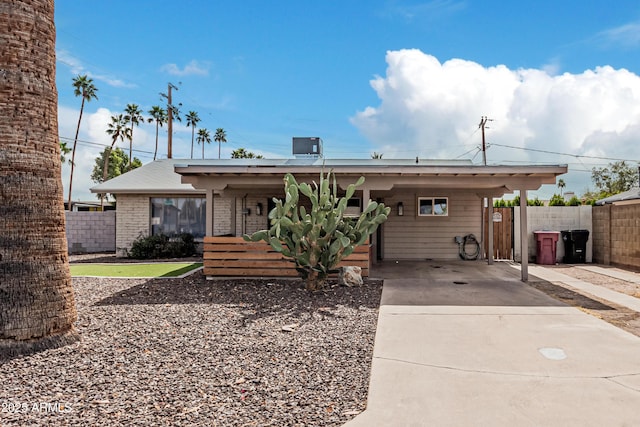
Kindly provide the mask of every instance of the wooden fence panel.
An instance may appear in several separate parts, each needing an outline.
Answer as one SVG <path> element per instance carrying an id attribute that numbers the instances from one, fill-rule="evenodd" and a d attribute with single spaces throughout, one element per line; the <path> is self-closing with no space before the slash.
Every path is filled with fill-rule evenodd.
<path id="1" fill-rule="evenodd" d="M 290 277 L 299 275 L 295 269 L 295 264 L 274 250 L 271 246 L 264 242 L 247 242 L 241 237 L 205 237 L 203 258 L 204 264 L 204 274 L 208 277 L 241 276 L 246 277 Z M 362 268 L 362 277 L 368 277 L 370 265 L 370 244 L 357 246 L 352 254 L 340 263 L 337 267 L 348 266 L 358 266 Z"/>
<path id="2" fill-rule="evenodd" d="M 494 215 L 499 214 L 500 221 L 493 221 L 493 255 L 494 259 L 513 259 L 513 208 L 509 207 L 495 208 L 493 208 Z M 487 214 L 485 214 L 485 230 L 488 230 L 488 222 L 494 218 L 488 218 Z M 488 239 L 485 239 L 484 244 L 484 252 L 488 254 Z M 484 210 L 488 214 L 488 208 Z"/>

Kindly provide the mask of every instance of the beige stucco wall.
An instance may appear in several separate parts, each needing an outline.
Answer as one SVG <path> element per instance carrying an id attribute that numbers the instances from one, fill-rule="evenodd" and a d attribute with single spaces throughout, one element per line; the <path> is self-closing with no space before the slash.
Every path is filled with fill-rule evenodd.
<path id="1" fill-rule="evenodd" d="M 442 190 L 433 191 L 429 190 L 398 192 L 384 199 L 384 203 L 391 208 L 391 213 L 388 219 L 383 225 L 383 255 L 385 260 L 404 259 L 459 259 L 459 249 L 454 240 L 455 236 L 462 236 L 473 233 L 480 242 L 481 238 L 482 213 L 481 208 L 482 199 L 473 193 L 457 192 Z M 417 212 L 417 197 L 449 197 L 449 215 L 440 217 L 418 217 Z M 397 203 L 402 202 L 404 206 L 404 216 L 398 216 Z"/>

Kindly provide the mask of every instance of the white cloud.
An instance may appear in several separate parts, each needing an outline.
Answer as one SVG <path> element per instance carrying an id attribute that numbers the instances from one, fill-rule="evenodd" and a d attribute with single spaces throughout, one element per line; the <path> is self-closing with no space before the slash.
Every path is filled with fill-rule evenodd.
<path id="1" fill-rule="evenodd" d="M 196 60 L 192 60 L 181 69 L 177 64 L 173 63 L 166 64 L 161 67 L 161 71 L 163 71 L 171 75 L 181 76 L 192 75 L 200 75 L 205 76 L 209 74 L 210 63 L 202 63 Z"/>
<path id="2" fill-rule="evenodd" d="M 94 200 L 95 196 L 88 191 L 96 184 L 90 179 L 96 159 L 106 146 L 110 146 L 112 141 L 106 131 L 112 115 L 116 113 L 104 108 L 98 108 L 96 112 L 84 111 L 76 151 L 73 185 L 72 196 L 73 200 Z M 133 150 L 133 156 L 139 158 L 144 164 L 153 159 L 153 152 L 155 148 L 155 126 L 151 124 L 144 124 L 134 129 Z M 58 109 L 59 133 L 61 140 L 66 142 L 68 147 L 72 148 L 76 129 L 79 111 L 60 105 Z M 70 165 L 64 164 L 62 171 L 63 186 L 66 201 L 68 197 Z M 166 158 L 166 133 L 163 134 L 161 129 L 159 140 L 158 158 Z M 128 153 L 129 147 L 128 141 L 118 141 L 116 146 Z M 71 159 L 70 153 L 67 159 Z"/>
<path id="3" fill-rule="evenodd" d="M 640 21 L 625 24 L 602 32 L 597 35 L 597 38 L 608 43 L 612 43 L 628 47 L 639 46 L 640 44 Z"/>
<path id="4" fill-rule="evenodd" d="M 435 158 L 455 158 L 480 144 L 482 138 L 477 130 L 481 115 L 493 118 L 486 133 L 488 142 L 495 145 L 487 152 L 488 163 L 504 163 L 516 161 L 558 163 L 581 162 L 575 158 L 524 150 L 522 148 L 579 155 L 637 159 L 636 141 L 640 140 L 640 77 L 626 70 L 603 66 L 577 74 L 551 75 L 540 69 L 524 69 L 512 70 L 503 65 L 485 67 L 472 61 L 453 59 L 441 63 L 434 57 L 417 50 L 388 51 L 386 58 L 388 65 L 386 76 L 378 76 L 370 83 L 380 99 L 379 106 L 368 106 L 351 118 L 351 122 L 373 143 L 375 151 L 384 153 L 385 158 L 411 158 L 415 156 Z M 582 191 L 589 181 L 589 174 L 582 173 L 585 183 L 577 191 Z M 508 149 L 500 145 L 514 146 L 521 149 Z"/>
<path id="5" fill-rule="evenodd" d="M 125 88 L 131 88 L 136 87 L 136 84 L 128 83 L 120 79 L 110 76 L 89 71 L 86 69 L 81 60 L 75 57 L 67 51 L 63 50 L 56 50 L 57 61 L 67 66 L 73 75 L 86 75 L 94 80 L 103 82 L 112 87 Z"/>
<path id="6" fill-rule="evenodd" d="M 380 15 L 392 18 L 399 17 L 407 22 L 411 22 L 417 20 L 421 20 L 434 21 L 458 12 L 466 8 L 466 2 L 462 1 L 448 0 L 433 0 L 414 4 L 409 4 L 403 1 L 388 1 Z"/>

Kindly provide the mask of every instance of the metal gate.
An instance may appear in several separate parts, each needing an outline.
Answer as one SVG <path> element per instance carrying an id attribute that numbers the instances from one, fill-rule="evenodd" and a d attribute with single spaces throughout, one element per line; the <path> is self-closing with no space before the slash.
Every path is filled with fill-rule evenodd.
<path id="1" fill-rule="evenodd" d="M 488 208 L 485 209 L 485 219 L 484 230 L 488 230 L 488 221 L 493 220 L 493 255 L 494 259 L 500 259 L 513 260 L 513 207 L 508 207 L 494 208 L 492 218 L 488 218 Z M 484 253 L 488 255 L 488 238 L 484 239 Z"/>

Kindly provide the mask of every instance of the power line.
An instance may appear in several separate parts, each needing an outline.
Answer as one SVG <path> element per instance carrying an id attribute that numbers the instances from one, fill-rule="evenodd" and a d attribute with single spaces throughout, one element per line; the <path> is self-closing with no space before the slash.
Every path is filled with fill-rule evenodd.
<path id="1" fill-rule="evenodd" d="M 101 147 L 106 147 L 111 145 L 97 142 L 89 141 L 78 139 L 77 142 L 82 144 L 83 145 Z M 148 154 L 153 155 L 154 153 L 153 152 L 137 149 L 134 148 L 133 151 L 139 153 Z M 63 136 L 59 136 L 59 139 L 70 141 L 71 141 L 75 140 L 72 138 Z"/>
<path id="2" fill-rule="evenodd" d="M 548 154 L 561 155 L 579 158 L 586 158 L 599 160 L 622 161 L 629 161 L 629 159 L 616 158 L 599 156 L 594 156 L 573 154 L 557 152 L 546 150 L 537 149 L 513 146 L 495 143 L 491 145 L 507 148 L 516 149 L 527 151 L 530 151 L 543 153 Z"/>

